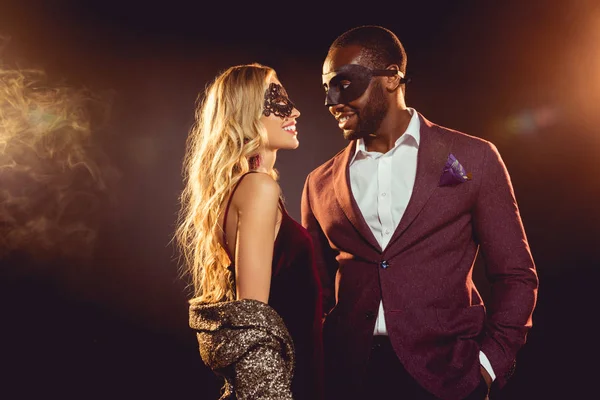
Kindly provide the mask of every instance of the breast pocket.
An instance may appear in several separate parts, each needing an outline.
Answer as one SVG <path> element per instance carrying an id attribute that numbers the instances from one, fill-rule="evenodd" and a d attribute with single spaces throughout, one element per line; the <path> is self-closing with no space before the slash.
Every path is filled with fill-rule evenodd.
<path id="1" fill-rule="evenodd" d="M 434 191 L 433 196 L 438 197 L 456 196 L 469 194 L 472 183 L 468 181 L 466 182 L 460 183 L 453 185 L 442 186 L 438 186 Z"/>

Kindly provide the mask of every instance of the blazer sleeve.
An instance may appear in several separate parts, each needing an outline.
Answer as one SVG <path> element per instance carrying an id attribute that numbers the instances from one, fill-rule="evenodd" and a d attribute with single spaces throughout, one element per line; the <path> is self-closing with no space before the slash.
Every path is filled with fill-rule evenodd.
<path id="1" fill-rule="evenodd" d="M 322 307 L 325 315 L 335 306 L 335 278 L 338 268 L 338 264 L 335 256 L 336 252 L 330 247 L 329 242 L 319 223 L 314 214 L 313 203 L 311 196 L 311 174 L 306 179 L 302 195 L 301 204 L 301 223 L 306 228 L 310 235 L 313 243 L 315 256 L 315 264 L 321 284 Z"/>
<path id="2" fill-rule="evenodd" d="M 514 371 L 517 353 L 526 341 L 527 333 L 532 326 L 532 315 L 537 299 L 538 277 L 520 215 L 510 177 L 503 161 L 497 149 L 492 143 L 488 143 L 485 151 L 483 175 L 473 214 L 473 221 L 476 239 L 479 242 L 485 264 L 487 277 L 490 283 L 491 297 L 486 304 L 487 316 L 484 338 L 480 349 L 488 358 L 497 376 L 496 382 L 499 387 L 503 386 Z"/>

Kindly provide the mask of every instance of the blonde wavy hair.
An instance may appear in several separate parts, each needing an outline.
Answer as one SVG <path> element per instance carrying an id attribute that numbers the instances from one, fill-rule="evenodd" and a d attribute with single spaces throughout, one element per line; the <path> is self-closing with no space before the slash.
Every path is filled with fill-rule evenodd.
<path id="1" fill-rule="evenodd" d="M 264 97 L 271 77 L 276 77 L 275 71 L 271 68 L 257 63 L 233 66 L 220 73 L 198 98 L 194 123 L 189 133 L 183 165 L 183 171 L 185 186 L 180 198 L 181 207 L 175 237 L 182 256 L 182 273 L 191 279 L 195 301 L 210 303 L 235 299 L 235 291 L 232 274 L 227 267 L 232 263 L 221 243 L 223 230 L 219 222 L 226 206 L 225 201 L 242 175 L 254 168 L 250 161 L 267 143 L 267 133 L 260 119 L 263 111 Z M 277 170 L 270 174 L 277 180 Z"/>
<path id="2" fill-rule="evenodd" d="M 89 258 L 93 249 L 101 219 L 100 209 L 111 202 L 110 186 L 121 174 L 112 166 L 106 155 L 95 141 L 94 114 L 99 123 L 106 119 L 109 105 L 106 100 L 84 88 L 78 88 L 63 84 L 49 82 L 44 71 L 37 69 L 8 68 L 3 65 L 0 58 L 0 256 L 5 256 L 13 251 L 24 252 L 34 258 L 63 257 Z"/>

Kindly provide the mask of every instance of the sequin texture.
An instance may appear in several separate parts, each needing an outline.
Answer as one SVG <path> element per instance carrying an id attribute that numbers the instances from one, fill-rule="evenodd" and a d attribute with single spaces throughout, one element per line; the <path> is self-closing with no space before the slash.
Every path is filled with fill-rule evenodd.
<path id="1" fill-rule="evenodd" d="M 276 311 L 268 305 L 259 301 L 248 299 L 208 304 L 191 299 L 189 311 L 189 326 L 196 331 L 202 361 L 216 374 L 223 377 L 225 381 L 222 395 L 219 400 L 235 399 L 240 400 L 256 399 L 267 400 L 293 400 L 290 387 L 295 365 L 294 346 L 290 335 L 283 321 Z"/>

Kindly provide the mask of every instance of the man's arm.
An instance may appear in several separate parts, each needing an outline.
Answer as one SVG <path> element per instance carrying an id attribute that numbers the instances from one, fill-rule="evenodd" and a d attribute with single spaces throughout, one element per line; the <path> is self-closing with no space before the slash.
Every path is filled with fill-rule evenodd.
<path id="1" fill-rule="evenodd" d="M 306 179 L 302 195 L 301 206 L 301 223 L 308 231 L 311 236 L 314 248 L 315 259 L 315 263 L 319 276 L 322 288 L 323 310 L 326 315 L 335 305 L 335 275 L 337 271 L 337 261 L 335 258 L 335 252 L 330 248 L 329 243 L 319 223 L 314 215 L 309 192 L 310 184 L 310 174 Z"/>
<path id="2" fill-rule="evenodd" d="M 473 223 L 477 240 L 480 244 L 486 267 L 486 273 L 491 289 L 491 300 L 486 304 L 487 312 L 485 335 L 480 349 L 488 359 L 495 373 L 498 385 L 502 387 L 513 372 L 517 352 L 525 342 L 527 334 L 532 325 L 532 314 L 537 300 L 538 277 L 522 223 L 509 174 L 497 149 L 493 144 L 489 143 L 484 160 L 484 173 L 473 215 Z"/>

